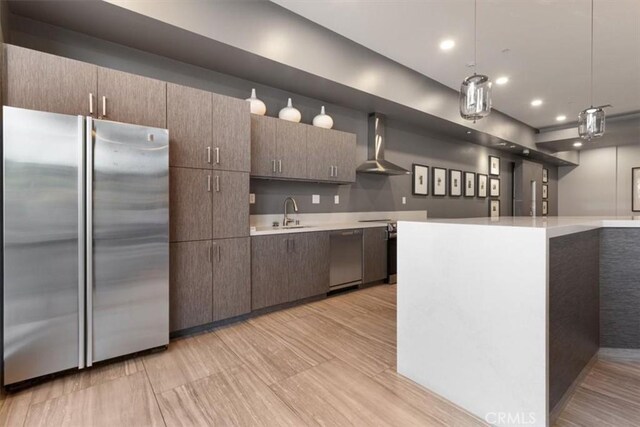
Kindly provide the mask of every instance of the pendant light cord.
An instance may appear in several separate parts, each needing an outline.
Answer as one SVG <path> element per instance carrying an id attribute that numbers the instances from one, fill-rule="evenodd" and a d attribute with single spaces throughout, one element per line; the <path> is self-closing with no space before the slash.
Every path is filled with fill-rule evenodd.
<path id="1" fill-rule="evenodd" d="M 477 71 L 477 0 L 474 0 L 474 75 L 476 75 Z"/>
<path id="2" fill-rule="evenodd" d="M 591 108 L 593 108 L 593 70 L 594 42 L 594 0 L 591 0 L 591 52 L 590 65 L 591 69 L 590 86 L 590 96 Z"/>

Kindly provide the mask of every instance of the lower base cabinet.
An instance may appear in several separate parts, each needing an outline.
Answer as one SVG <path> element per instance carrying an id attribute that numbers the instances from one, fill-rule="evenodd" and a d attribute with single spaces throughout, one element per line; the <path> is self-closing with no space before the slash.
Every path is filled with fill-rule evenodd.
<path id="1" fill-rule="evenodd" d="M 252 292 L 252 309 L 258 309 L 314 296 L 325 294 L 329 291 L 329 256 L 330 246 L 329 233 L 312 233 L 299 233 L 257 236 L 251 238 Z"/>
<path id="2" fill-rule="evenodd" d="M 388 235 L 386 227 L 378 228 L 365 228 L 363 231 L 363 283 L 369 283 L 386 279 L 387 277 L 387 257 Z"/>
<path id="3" fill-rule="evenodd" d="M 251 292 L 250 273 L 246 266 L 250 263 L 250 238 L 242 238 L 181 242 L 170 243 L 170 330 L 173 332 L 241 315 L 251 311 Z"/>

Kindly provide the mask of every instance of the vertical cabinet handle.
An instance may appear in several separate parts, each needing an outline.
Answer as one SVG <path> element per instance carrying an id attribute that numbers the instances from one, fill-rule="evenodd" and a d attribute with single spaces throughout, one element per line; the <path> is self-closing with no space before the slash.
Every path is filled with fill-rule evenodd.
<path id="1" fill-rule="evenodd" d="M 211 148 L 209 145 L 206 149 L 207 155 L 207 163 L 211 164 Z"/>
<path id="2" fill-rule="evenodd" d="M 216 192 L 220 192 L 220 177 L 216 175 Z"/>
<path id="3" fill-rule="evenodd" d="M 281 173 L 282 173 L 282 160 L 278 160 L 278 170 L 279 168 L 278 172 Z"/>
<path id="4" fill-rule="evenodd" d="M 89 93 L 89 111 L 90 115 L 93 115 L 94 113 L 94 95 L 93 93 Z"/>
<path id="5" fill-rule="evenodd" d="M 218 147 L 215 148 L 216 158 L 216 164 L 220 164 L 220 148 Z"/>
<path id="6" fill-rule="evenodd" d="M 276 173 L 276 160 L 274 160 L 276 159 L 272 160 L 272 172 L 275 173 Z"/>
<path id="7" fill-rule="evenodd" d="M 330 177 L 333 177 L 334 175 L 334 167 L 332 164 L 330 167 Z"/>
<path id="8" fill-rule="evenodd" d="M 102 99 L 102 111 L 103 111 L 102 115 L 103 117 L 107 117 L 107 100 L 106 96 L 103 96 Z"/>
<path id="9" fill-rule="evenodd" d="M 334 177 L 338 177 L 338 166 L 334 166 L 335 170 L 335 172 Z"/>
<path id="10" fill-rule="evenodd" d="M 207 191 L 210 192 L 211 192 L 211 175 L 208 175 L 207 178 Z"/>
<path id="11" fill-rule="evenodd" d="M 222 261 L 221 260 L 221 249 L 220 245 L 217 245 L 217 254 L 218 262 Z"/>

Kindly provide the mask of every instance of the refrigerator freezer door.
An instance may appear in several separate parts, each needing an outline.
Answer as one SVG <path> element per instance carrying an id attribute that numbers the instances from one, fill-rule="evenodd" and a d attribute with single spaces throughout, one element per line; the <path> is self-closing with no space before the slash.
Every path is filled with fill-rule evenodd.
<path id="1" fill-rule="evenodd" d="M 88 320 L 92 342 L 88 343 L 88 364 L 99 361 L 167 344 L 169 340 L 169 232 L 168 130 L 150 128 L 107 121 L 87 119 L 92 123 L 93 143 L 88 152 L 92 152 L 93 169 L 90 173 L 93 183 L 88 194 L 92 193 L 93 209 L 88 221 L 93 232 L 92 257 L 88 257 L 91 287 L 88 291 Z"/>
<path id="2" fill-rule="evenodd" d="M 78 290 L 83 288 L 84 262 L 82 210 L 83 206 L 82 176 L 83 154 L 83 118 L 14 108 L 3 107 L 4 243 L 3 273 L 4 277 L 4 385 L 83 365 L 84 352 L 81 341 L 84 337 L 82 312 L 84 303 Z"/>

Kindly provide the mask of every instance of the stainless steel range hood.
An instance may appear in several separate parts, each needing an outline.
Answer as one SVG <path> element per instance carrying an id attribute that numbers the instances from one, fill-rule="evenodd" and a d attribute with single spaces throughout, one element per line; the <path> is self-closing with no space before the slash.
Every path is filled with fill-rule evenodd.
<path id="1" fill-rule="evenodd" d="M 369 173 L 387 175 L 406 175 L 411 173 L 405 169 L 385 160 L 385 148 L 386 144 L 385 137 L 385 119 L 384 115 L 377 113 L 370 113 L 368 120 L 368 160 L 362 164 L 357 169 L 357 173 Z"/>

